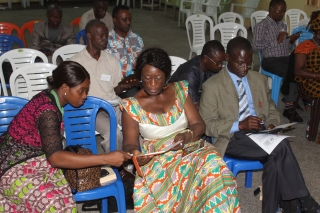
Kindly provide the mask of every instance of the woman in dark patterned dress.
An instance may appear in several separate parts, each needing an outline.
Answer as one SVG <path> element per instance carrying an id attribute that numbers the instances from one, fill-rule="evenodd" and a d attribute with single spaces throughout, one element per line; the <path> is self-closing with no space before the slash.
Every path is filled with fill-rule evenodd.
<path id="1" fill-rule="evenodd" d="M 310 26 L 310 30 L 314 32 L 312 40 L 307 40 L 298 45 L 295 51 L 295 75 L 296 75 L 295 79 L 299 84 L 299 88 L 303 94 L 307 95 L 313 98 L 320 98 L 320 11 L 316 11 L 312 13 L 308 26 Z"/>
<path id="2" fill-rule="evenodd" d="M 77 169 L 100 165 L 108 164 L 114 166 L 120 166 L 127 159 L 131 158 L 128 154 L 121 151 L 117 151 L 100 155 L 81 155 L 71 152 L 63 151 L 62 136 L 64 130 L 63 119 L 63 106 L 69 103 L 75 107 L 81 106 L 85 101 L 89 87 L 90 81 L 89 73 L 79 64 L 75 62 L 67 61 L 60 64 L 53 72 L 52 76 L 48 78 L 48 82 L 50 89 L 42 91 L 31 99 L 21 110 L 15 117 L 10 124 L 7 131 L 0 138 L 0 212 L 30 212 L 34 213 L 53 212 L 75 212 L 77 211 L 74 199 L 68 184 L 60 168 Z"/>

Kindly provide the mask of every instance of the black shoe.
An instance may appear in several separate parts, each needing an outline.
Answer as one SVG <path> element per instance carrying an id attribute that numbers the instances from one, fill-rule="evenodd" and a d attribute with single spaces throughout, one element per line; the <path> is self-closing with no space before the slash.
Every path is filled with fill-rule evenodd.
<path id="1" fill-rule="evenodd" d="M 283 116 L 289 119 L 290 121 L 292 116 L 293 110 L 293 108 L 289 108 L 291 109 L 285 109 L 283 112 Z M 297 122 L 299 123 L 303 122 L 303 119 L 299 116 L 297 112 L 296 111 L 293 117 L 293 122 Z"/>

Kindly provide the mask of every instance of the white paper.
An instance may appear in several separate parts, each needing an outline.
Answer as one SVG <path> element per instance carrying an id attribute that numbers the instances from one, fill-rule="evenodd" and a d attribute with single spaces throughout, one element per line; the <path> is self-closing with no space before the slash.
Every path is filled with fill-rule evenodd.
<path id="1" fill-rule="evenodd" d="M 108 81 L 108 83 L 111 79 L 111 75 L 102 74 L 100 80 L 103 81 Z"/>
<path id="2" fill-rule="evenodd" d="M 170 150 L 174 147 L 182 142 L 182 140 L 181 140 L 177 141 L 178 142 L 172 144 L 168 146 L 162 150 L 157 152 L 153 152 L 140 155 L 142 156 L 156 155 L 164 153 Z"/>
<path id="3" fill-rule="evenodd" d="M 250 138 L 258 145 L 269 154 L 273 151 L 276 146 L 284 139 L 288 137 L 293 137 L 291 136 L 280 135 L 268 134 L 247 134 L 249 138 Z"/>

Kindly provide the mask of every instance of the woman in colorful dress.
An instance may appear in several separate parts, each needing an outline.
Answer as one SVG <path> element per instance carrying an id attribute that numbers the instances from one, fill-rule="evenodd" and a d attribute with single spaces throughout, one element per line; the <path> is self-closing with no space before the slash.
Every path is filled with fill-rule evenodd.
<path id="1" fill-rule="evenodd" d="M 311 40 L 307 40 L 298 45 L 295 51 L 295 79 L 299 84 L 299 88 L 302 93 L 313 98 L 320 98 L 320 11 L 314 11 L 310 17 L 310 21 L 308 25 L 313 33 L 313 37 Z"/>
<path id="2" fill-rule="evenodd" d="M 62 138 L 64 129 L 63 120 L 63 107 L 68 103 L 75 107 L 81 106 L 86 99 L 90 81 L 90 77 L 87 71 L 79 64 L 75 62 L 67 61 L 69 62 L 62 62 L 53 72 L 52 76 L 48 78 L 48 82 L 50 89 L 42 91 L 31 99 L 21 110 L 15 117 L 10 124 L 6 132 L 0 138 L 0 212 L 10 212 L 19 213 L 30 212 L 34 213 L 55 212 L 77 212 L 76 205 L 69 186 L 60 168 L 77 169 L 107 164 L 115 166 L 121 166 L 124 160 L 132 158 L 127 154 L 121 151 L 117 151 L 106 154 L 98 155 L 81 155 L 71 152 L 63 151 Z"/>
<path id="3" fill-rule="evenodd" d="M 131 153 L 136 157 L 141 170 L 141 176 L 137 174 L 134 187 L 134 208 L 136 212 L 168 212 L 172 213 L 179 212 L 240 212 L 236 182 L 232 174 L 213 146 L 205 144 L 202 148 L 200 139 L 205 131 L 205 125 L 197 110 L 188 94 L 188 81 L 183 81 L 167 84 L 171 71 L 171 62 L 167 53 L 161 49 L 151 48 L 142 52 L 137 61 L 136 72 L 141 84 L 141 90 L 134 96 L 120 101 L 123 112 L 122 117 L 122 129 L 124 137 L 123 150 Z M 166 153 L 150 156 L 140 156 L 143 154 L 160 151 L 177 142 L 179 144 Z M 143 138 L 140 147 L 139 142 L 139 132 Z"/>

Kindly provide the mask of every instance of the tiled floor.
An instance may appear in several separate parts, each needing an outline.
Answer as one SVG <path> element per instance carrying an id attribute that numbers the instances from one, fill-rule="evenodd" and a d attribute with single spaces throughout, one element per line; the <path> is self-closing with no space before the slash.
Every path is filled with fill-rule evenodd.
<path id="1" fill-rule="evenodd" d="M 173 11 L 170 7 L 165 18 L 163 9 L 156 9 L 153 11 L 146 9 L 141 10 L 137 0 L 136 8 L 132 10 L 134 21 L 132 24 L 133 31 L 137 33 L 143 38 L 146 48 L 151 47 L 160 47 L 164 49 L 171 55 L 182 57 L 188 60 L 189 52 L 189 46 L 186 31 L 183 23 L 181 28 L 177 28 L 177 13 L 174 21 L 173 18 Z M 307 185 L 312 196 L 320 203 L 320 171 L 319 167 L 320 155 L 320 144 L 306 141 L 305 134 L 306 122 L 311 111 L 298 112 L 304 119 L 303 123 L 295 125 L 293 130 L 285 133 L 292 136 L 290 139 L 293 150 L 298 160 Z M 253 179 L 253 187 L 249 189 L 244 187 L 244 173 L 238 174 L 237 179 L 239 190 L 240 203 L 242 208 L 242 213 L 257 213 L 261 212 L 261 201 L 253 195 L 254 189 L 261 185 L 261 180 L 262 172 L 254 172 Z M 45 9 L 40 7 L 37 2 L 31 4 L 31 9 L 22 9 L 19 4 L 13 4 L 13 10 L 0 11 L 0 20 L 14 23 L 20 26 L 27 21 L 35 19 L 41 19 L 45 20 Z M 87 3 L 69 3 L 67 4 L 62 4 L 64 15 L 62 20 L 69 23 L 75 18 L 81 16 L 81 14 L 89 9 L 90 5 Z M 256 53 L 254 56 L 254 70 L 258 71 L 259 63 Z M 278 109 L 282 112 L 284 105 L 279 99 L 279 104 Z M 281 116 L 281 123 L 288 123 L 287 119 Z M 109 11 L 113 8 L 115 1 L 112 1 Z M 252 35 L 250 31 L 248 37 L 251 41 Z M 215 34 L 219 38 L 219 34 Z"/>

